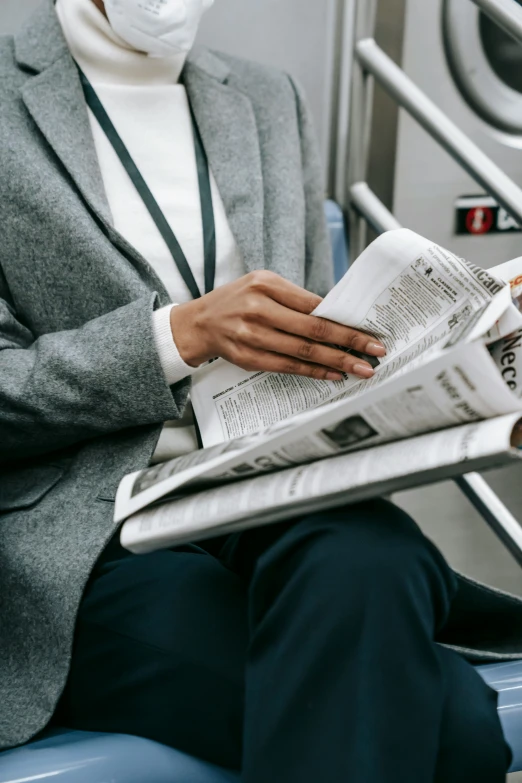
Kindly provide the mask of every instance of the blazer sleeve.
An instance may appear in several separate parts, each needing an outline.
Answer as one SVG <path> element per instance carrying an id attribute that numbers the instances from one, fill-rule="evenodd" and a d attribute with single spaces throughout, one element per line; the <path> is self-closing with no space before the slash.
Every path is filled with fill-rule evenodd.
<path id="1" fill-rule="evenodd" d="M 332 252 L 324 210 L 325 192 L 323 182 L 323 173 L 311 113 L 303 91 L 299 84 L 290 79 L 295 93 L 301 143 L 301 151 L 303 178 L 306 208 L 306 227 L 305 288 L 325 297 L 334 284 Z"/>
<path id="2" fill-rule="evenodd" d="M 190 384 L 184 381 L 171 389 L 167 384 L 154 343 L 152 316 L 157 298 L 151 294 L 95 319 L 78 329 L 43 335 L 35 339 L 31 332 L 17 317 L 0 270 L 0 464 L 56 450 L 86 439 L 141 425 L 158 424 L 181 416 Z"/>

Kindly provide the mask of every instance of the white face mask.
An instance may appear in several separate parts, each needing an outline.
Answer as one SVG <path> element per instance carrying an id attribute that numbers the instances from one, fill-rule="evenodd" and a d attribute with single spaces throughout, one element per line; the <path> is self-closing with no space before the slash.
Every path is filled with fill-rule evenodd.
<path id="1" fill-rule="evenodd" d="M 214 0 L 105 0 L 105 7 L 109 21 L 115 33 L 136 50 L 145 52 L 153 56 L 163 57 L 188 53 L 193 46 L 201 19 L 206 10 L 213 5 Z"/>

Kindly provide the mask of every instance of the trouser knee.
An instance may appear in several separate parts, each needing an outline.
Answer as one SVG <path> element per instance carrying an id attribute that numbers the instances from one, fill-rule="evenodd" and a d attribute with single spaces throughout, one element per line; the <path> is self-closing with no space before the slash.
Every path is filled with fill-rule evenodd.
<path id="1" fill-rule="evenodd" d="M 271 533 L 272 539 L 264 549 L 257 564 L 254 582 L 271 580 L 273 590 L 279 590 L 289 580 L 300 579 L 304 599 L 309 589 L 313 591 L 315 599 L 321 594 L 330 613 L 344 612 L 350 600 L 362 608 L 370 601 L 384 595 L 387 602 L 404 602 L 406 594 L 418 602 L 420 611 L 433 604 L 437 618 L 436 627 L 445 622 L 456 587 L 455 576 L 440 553 L 405 512 L 387 501 L 376 500 L 308 515 L 297 521 L 281 526 Z"/>
<path id="2" fill-rule="evenodd" d="M 386 500 L 376 500 L 350 506 L 345 506 L 307 516 L 288 528 L 275 546 L 282 555 L 286 551 L 305 560 L 317 579 L 329 581 L 333 578 L 337 581 L 365 583 L 374 583 L 376 579 L 390 589 L 395 585 L 416 579 L 419 574 L 431 571 L 441 573 L 448 582 L 448 587 L 453 594 L 456 588 L 454 576 L 439 550 L 426 538 L 416 523 L 401 509 Z"/>

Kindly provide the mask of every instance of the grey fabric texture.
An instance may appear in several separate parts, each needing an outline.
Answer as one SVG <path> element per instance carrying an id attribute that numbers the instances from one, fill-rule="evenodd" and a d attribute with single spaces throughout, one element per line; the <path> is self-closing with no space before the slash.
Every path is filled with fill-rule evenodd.
<path id="1" fill-rule="evenodd" d="M 28 740 L 47 725 L 66 682 L 77 610 L 92 567 L 115 531 L 113 508 L 116 487 L 125 473 L 147 467 L 164 421 L 182 416 L 190 383 L 167 387 L 153 343 L 151 312 L 169 301 L 165 289 L 146 260 L 113 229 L 80 83 L 51 1 L 45 1 L 16 38 L 0 38 L 0 736 L 0 747 L 11 747 Z M 247 270 L 266 268 L 323 295 L 332 286 L 330 250 L 323 214 L 320 169 L 308 110 L 300 90 L 286 74 L 202 49 L 193 53 L 186 66 L 184 80 L 216 181 Z M 498 640 L 497 654 L 517 656 L 522 650 L 522 610 L 520 602 L 475 587 L 474 607 L 480 606 L 480 596 L 488 594 L 487 617 L 503 617 L 504 638 Z"/>

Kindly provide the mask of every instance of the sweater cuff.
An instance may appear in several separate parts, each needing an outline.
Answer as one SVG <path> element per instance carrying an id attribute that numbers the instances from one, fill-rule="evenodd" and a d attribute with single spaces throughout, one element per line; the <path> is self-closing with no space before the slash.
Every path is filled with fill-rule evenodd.
<path id="1" fill-rule="evenodd" d="M 163 371 L 166 380 L 169 386 L 174 384 L 191 375 L 195 372 L 197 368 L 187 365 L 180 355 L 173 337 L 170 322 L 170 314 L 172 309 L 177 304 L 171 304 L 153 312 L 153 332 L 155 345 Z"/>

